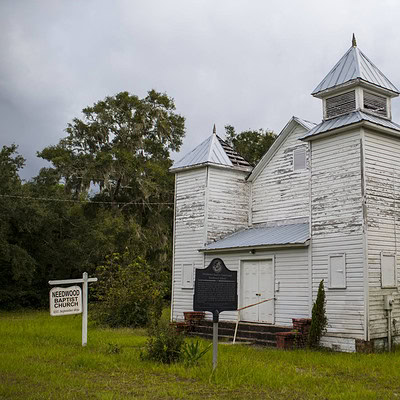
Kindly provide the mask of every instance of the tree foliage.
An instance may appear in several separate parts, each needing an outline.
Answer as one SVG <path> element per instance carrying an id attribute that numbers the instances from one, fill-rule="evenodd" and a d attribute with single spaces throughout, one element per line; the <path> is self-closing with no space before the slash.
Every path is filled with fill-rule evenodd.
<path id="1" fill-rule="evenodd" d="M 95 318 L 99 323 L 113 327 L 119 327 L 124 326 L 133 327 L 144 326 L 151 321 L 160 317 L 162 309 L 162 300 L 166 287 L 157 277 L 157 271 L 149 265 L 146 261 L 139 257 L 134 258 L 128 251 L 123 254 L 114 254 L 107 258 L 107 262 L 103 265 L 98 267 L 96 271 L 98 281 L 94 288 L 94 296 L 98 301 L 94 314 Z"/>
<path id="2" fill-rule="evenodd" d="M 124 91 L 112 97 L 108 97 L 82 110 L 83 119 L 75 118 L 66 128 L 67 137 L 54 146 L 49 146 L 39 153 L 39 156 L 51 162 L 58 174 L 65 182 L 65 188 L 77 196 L 83 192 L 87 192 L 91 185 L 98 185 L 102 198 L 111 202 L 115 206 L 116 201 L 136 201 L 145 204 L 161 196 L 159 185 L 159 170 L 166 170 L 170 166 L 169 156 L 171 151 L 179 150 L 185 132 L 184 118 L 174 112 L 175 108 L 173 100 L 165 94 L 151 90 L 143 100 Z"/>
<path id="3" fill-rule="evenodd" d="M 168 170 L 171 165 L 170 151 L 179 150 L 185 130 L 183 117 L 176 113 L 173 99 L 164 94 L 151 91 L 143 99 L 125 92 L 107 98 L 83 110 L 83 117 L 74 119 L 66 128 L 66 136 L 57 145 L 45 147 L 38 155 L 51 163 L 50 167 L 42 169 L 37 177 L 26 183 L 21 182 L 17 172 L 24 164 L 24 160 L 16 151 L 16 146 L 4 147 L 0 153 L 0 211 L 0 265 L 2 276 L 0 283 L 0 308 L 11 308 L 21 306 L 43 307 L 48 304 L 48 279 L 63 279 L 79 277 L 85 271 L 93 275 L 99 266 L 108 266 L 107 256 L 114 254 L 134 254 L 127 265 L 143 266 L 135 272 L 144 283 L 140 270 L 149 273 L 155 284 L 160 286 L 160 293 L 165 293 L 164 281 L 170 283 L 170 271 L 172 251 L 172 229 L 174 180 Z M 128 270 L 121 267 L 118 271 L 127 274 Z"/>
<path id="4" fill-rule="evenodd" d="M 238 134 L 232 125 L 225 126 L 226 136 L 226 142 L 230 145 L 253 166 L 257 164 L 268 150 L 276 139 L 276 135 L 272 131 L 260 129 L 258 130 L 246 130 Z"/>

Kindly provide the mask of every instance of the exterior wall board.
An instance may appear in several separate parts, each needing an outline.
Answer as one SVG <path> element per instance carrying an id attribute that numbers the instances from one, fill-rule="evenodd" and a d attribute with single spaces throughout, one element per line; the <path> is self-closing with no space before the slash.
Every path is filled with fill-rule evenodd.
<path id="1" fill-rule="evenodd" d="M 207 243 L 217 240 L 233 232 L 248 226 L 249 183 L 244 180 L 249 173 L 238 170 L 230 169 L 222 169 L 209 166 L 208 179 L 207 223 Z"/>
<path id="2" fill-rule="evenodd" d="M 203 255 L 196 251 L 203 246 L 205 221 L 204 222 L 206 186 L 206 168 L 201 168 L 180 172 L 175 175 L 176 184 L 174 243 L 173 277 L 172 320 L 178 320 L 183 319 L 183 312 L 192 310 L 192 305 L 193 289 L 182 289 L 182 264 L 193 264 L 193 267 L 201 268 L 203 265 Z"/>
<path id="3" fill-rule="evenodd" d="M 264 169 L 253 182 L 252 189 L 252 223 L 257 224 L 297 218 L 307 218 L 309 215 L 309 169 L 299 170 L 293 171 L 293 150 L 300 148 L 308 148 L 307 144 L 298 139 L 306 132 L 304 127 L 298 125 L 288 136 Z M 307 166 L 309 163 L 309 155 L 307 150 Z"/>
<path id="4" fill-rule="evenodd" d="M 248 223 L 248 209 L 249 195 L 248 184 L 245 179 L 249 172 L 237 170 L 210 166 L 176 173 L 176 193 L 174 239 L 173 284 L 172 313 L 172 320 L 183 320 L 183 312 L 193 310 L 193 288 L 182 288 L 182 264 L 192 264 L 194 268 L 204 268 L 204 255 L 198 251 L 208 242 L 218 239 L 234 231 L 247 227 Z"/>
<path id="5" fill-rule="evenodd" d="M 387 337 L 387 320 L 382 297 L 387 294 L 392 294 L 396 297 L 392 314 L 394 320 L 400 320 L 400 296 L 397 288 L 381 288 L 381 251 L 397 255 L 397 273 L 399 278 L 399 251 L 400 225 L 398 216 L 399 208 L 400 178 L 400 143 L 399 139 L 366 130 L 365 135 L 366 196 L 368 233 L 368 269 L 370 338 L 374 339 Z M 400 334 L 400 326 L 393 325 L 393 334 Z"/>
<path id="6" fill-rule="evenodd" d="M 330 347 L 335 344 L 342 347 L 346 351 L 354 351 L 354 338 L 364 338 L 365 327 L 364 316 L 364 287 L 363 280 L 364 274 L 363 211 L 362 207 L 360 131 L 351 131 L 345 134 L 323 138 L 312 142 L 311 210 L 312 250 L 312 274 L 313 298 L 315 299 L 320 281 L 324 279 L 327 302 L 326 306 L 328 321 L 327 335 L 322 343 Z M 346 288 L 340 289 L 330 289 L 328 279 L 328 263 L 329 255 L 340 254 L 344 253 L 346 262 Z M 339 338 L 353 338 L 345 343 L 340 342 Z"/>

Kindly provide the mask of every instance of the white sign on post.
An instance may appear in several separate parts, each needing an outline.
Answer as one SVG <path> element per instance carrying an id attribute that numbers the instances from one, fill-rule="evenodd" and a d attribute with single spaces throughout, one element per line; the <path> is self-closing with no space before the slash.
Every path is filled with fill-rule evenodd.
<path id="1" fill-rule="evenodd" d="M 53 316 L 76 314 L 82 313 L 82 292 L 80 286 L 72 286 L 67 288 L 59 287 L 55 287 L 50 290 L 50 315 Z"/>
<path id="2" fill-rule="evenodd" d="M 58 306 L 53 309 L 58 311 L 69 308 L 74 309 L 79 307 L 75 303 L 79 302 L 77 289 L 82 293 L 81 307 L 82 317 L 82 346 L 86 346 L 87 342 L 87 332 L 88 310 L 88 283 L 93 282 L 97 282 L 97 278 L 89 278 L 87 273 L 84 272 L 81 279 L 51 280 L 48 284 L 52 285 L 67 284 L 82 283 L 82 289 L 77 286 L 66 288 L 60 288 L 62 287 L 55 288 L 50 291 L 50 313 L 52 316 L 61 315 L 74 314 L 79 312 L 64 312 L 52 313 L 52 309 L 51 307 L 56 305 Z M 59 306 L 64 303 L 69 303 L 68 306 Z M 55 301 L 56 298 L 61 299 L 66 299 L 68 300 Z M 54 290 L 54 296 L 52 299 L 52 292 Z"/>

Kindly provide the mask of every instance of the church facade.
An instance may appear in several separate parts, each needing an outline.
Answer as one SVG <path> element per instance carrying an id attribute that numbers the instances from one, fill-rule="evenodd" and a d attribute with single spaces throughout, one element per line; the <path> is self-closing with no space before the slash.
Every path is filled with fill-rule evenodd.
<path id="1" fill-rule="evenodd" d="M 253 168 L 215 133 L 170 168 L 175 175 L 175 205 L 172 304 L 171 317 L 173 321 L 183 320 L 183 312 L 193 310 L 194 268 L 206 268 L 214 257 L 220 257 L 229 269 L 238 271 L 239 308 L 268 299 L 273 299 L 242 311 L 240 317 L 242 321 L 291 327 L 292 318 L 310 317 L 320 281 L 324 279 L 328 327 L 321 344 L 342 351 L 356 351 L 356 340 L 372 342 L 375 347 L 388 345 L 388 337 L 396 341 L 400 331 L 400 296 L 398 290 L 398 245 L 400 241 L 400 126 L 391 120 L 391 100 L 400 94 L 396 88 L 357 46 L 354 38 L 352 45 L 312 93 L 323 104 L 323 120 L 318 124 L 292 117 L 259 163 Z M 236 321 L 236 312 L 225 312 L 220 315 L 221 320 Z"/>

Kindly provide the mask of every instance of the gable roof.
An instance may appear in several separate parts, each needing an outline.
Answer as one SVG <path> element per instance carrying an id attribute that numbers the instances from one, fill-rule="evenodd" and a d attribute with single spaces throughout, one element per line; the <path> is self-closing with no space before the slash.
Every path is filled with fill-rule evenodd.
<path id="1" fill-rule="evenodd" d="M 200 166 L 202 165 L 209 164 L 233 167 L 240 167 L 246 169 L 251 169 L 250 164 L 230 146 L 217 135 L 213 133 L 212 135 L 174 164 L 170 169 L 170 171 L 174 171 L 180 169 Z"/>
<path id="2" fill-rule="evenodd" d="M 239 231 L 228 236 L 218 241 L 206 245 L 203 251 L 208 251 L 228 249 L 262 247 L 268 246 L 273 247 L 289 245 L 300 245 L 307 246 L 307 242 L 310 238 L 309 227 L 309 223 L 299 223 L 301 224 L 279 225 L 281 226 L 265 227 L 251 228 Z"/>
<path id="3" fill-rule="evenodd" d="M 370 122 L 377 125 L 396 130 L 400 132 L 400 125 L 397 124 L 387 119 L 378 117 L 361 111 L 356 111 L 354 112 L 324 121 L 317 125 L 301 138 L 301 140 L 310 140 L 314 137 L 323 133 L 342 127 L 354 124 L 359 122 L 364 121 Z"/>
<path id="4" fill-rule="evenodd" d="M 322 92 L 329 89 L 343 85 L 351 81 L 359 80 L 364 81 L 392 92 L 394 96 L 399 94 L 398 90 L 389 80 L 368 58 L 358 47 L 354 44 L 344 55 L 314 90 L 311 94 L 317 97 Z"/>
<path id="5" fill-rule="evenodd" d="M 309 131 L 314 128 L 317 124 L 309 121 L 298 118 L 293 116 L 285 126 L 269 149 L 259 162 L 254 168 L 248 178 L 249 181 L 253 181 L 261 172 L 268 163 L 273 156 L 278 150 L 286 138 L 298 124 L 307 130 L 305 131 Z"/>

